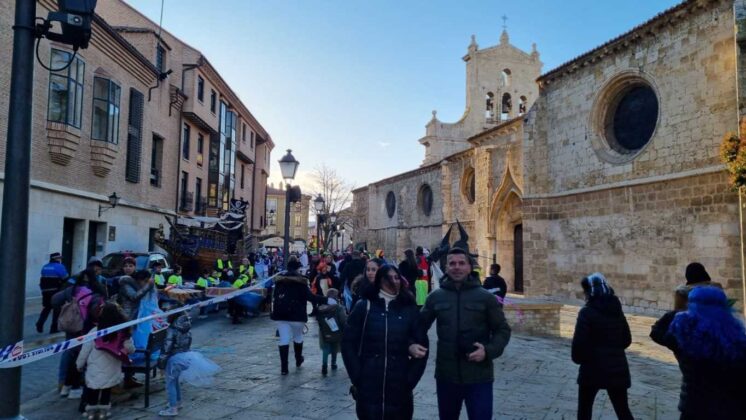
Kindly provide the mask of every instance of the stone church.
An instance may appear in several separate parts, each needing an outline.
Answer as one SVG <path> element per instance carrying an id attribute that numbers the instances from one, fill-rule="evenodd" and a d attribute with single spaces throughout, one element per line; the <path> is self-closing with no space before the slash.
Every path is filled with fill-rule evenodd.
<path id="1" fill-rule="evenodd" d="M 743 303 L 742 261 L 738 194 L 730 187 L 719 154 L 721 140 L 727 132 L 739 132 L 744 96 L 742 42 L 746 42 L 746 0 L 688 0 L 544 74 L 535 44 L 529 53 L 512 45 L 505 29 L 498 45 L 481 50 L 473 36 L 464 58 L 466 69 L 466 101 L 464 115 L 455 123 L 440 122 L 435 111 L 420 142 L 426 149 L 421 167 L 370 184 L 352 192 L 356 242 L 365 242 L 368 249 L 384 249 L 388 256 L 400 260 L 406 248 L 435 246 L 452 224 L 459 220 L 470 234 L 470 243 L 482 268 L 498 261 L 511 290 L 529 296 L 545 296 L 563 300 L 581 298 L 579 279 L 596 270 L 605 274 L 627 308 L 653 312 L 672 308 L 673 289 L 684 282 L 684 267 L 691 261 L 701 261 L 732 297 Z"/>

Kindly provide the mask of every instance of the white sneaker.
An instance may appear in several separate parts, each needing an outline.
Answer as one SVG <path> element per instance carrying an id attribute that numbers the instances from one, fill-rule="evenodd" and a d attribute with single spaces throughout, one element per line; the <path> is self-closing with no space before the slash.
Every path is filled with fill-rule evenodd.
<path id="1" fill-rule="evenodd" d="M 78 389 L 70 389 L 67 398 L 72 400 L 77 399 L 81 399 L 83 390 L 80 388 Z"/>
<path id="2" fill-rule="evenodd" d="M 69 395 L 71 388 L 70 386 L 65 386 L 63 385 L 60 391 L 60 397 L 66 397 Z"/>
<path id="3" fill-rule="evenodd" d="M 178 408 L 174 407 L 167 406 L 166 409 L 159 411 L 158 415 L 162 417 L 174 417 L 178 416 Z"/>

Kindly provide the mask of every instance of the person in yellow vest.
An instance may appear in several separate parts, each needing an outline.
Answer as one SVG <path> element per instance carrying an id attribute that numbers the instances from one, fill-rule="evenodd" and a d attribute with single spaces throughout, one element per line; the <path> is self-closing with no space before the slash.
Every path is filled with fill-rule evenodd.
<path id="1" fill-rule="evenodd" d="M 232 324 L 242 324 L 241 317 L 245 312 L 242 307 L 236 303 L 234 299 L 228 299 L 228 312 L 232 319 Z M 233 282 L 232 287 L 236 289 L 240 289 L 246 287 L 248 284 L 248 278 L 246 274 L 242 275 L 239 275 L 237 279 Z"/>
<path id="2" fill-rule="evenodd" d="M 197 280 L 195 284 L 195 289 L 200 290 L 206 290 L 207 288 L 212 286 L 210 275 L 211 274 L 209 269 L 203 269 L 200 276 Z"/>
<path id="3" fill-rule="evenodd" d="M 169 277 L 167 282 L 169 287 L 170 286 L 182 286 L 183 282 L 181 274 L 181 267 L 178 265 L 174 265 L 173 267 L 174 273 L 170 276 Z"/>
<path id="4" fill-rule="evenodd" d="M 230 281 L 231 277 L 233 277 L 232 273 L 233 271 L 233 266 L 228 254 L 224 252 L 221 257 L 216 260 L 215 267 L 216 271 L 221 272 L 221 279 L 225 281 Z"/>
<path id="5" fill-rule="evenodd" d="M 208 278 L 207 278 L 209 283 L 211 287 L 218 287 L 220 283 L 220 276 L 219 272 L 215 271 L 212 271 L 212 272 Z"/>
<path id="6" fill-rule="evenodd" d="M 153 263 L 153 273 L 152 275 L 154 284 L 158 289 L 162 289 L 166 287 L 166 281 L 165 277 L 162 273 L 162 264 L 159 260 Z"/>
<path id="7" fill-rule="evenodd" d="M 253 265 L 248 257 L 244 257 L 241 262 L 239 269 L 239 276 L 244 275 L 248 276 L 248 281 L 250 285 L 252 279 L 254 278 L 254 274 L 255 270 Z"/>

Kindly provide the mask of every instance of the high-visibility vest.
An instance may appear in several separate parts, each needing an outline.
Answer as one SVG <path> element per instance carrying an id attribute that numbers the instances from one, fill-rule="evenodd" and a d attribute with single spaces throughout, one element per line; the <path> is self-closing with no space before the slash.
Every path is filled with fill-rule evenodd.
<path id="1" fill-rule="evenodd" d="M 198 287 L 205 288 L 209 287 L 209 281 L 203 277 L 199 277 L 196 283 L 197 288 Z"/>
<path id="2" fill-rule="evenodd" d="M 246 276 L 241 276 L 236 280 L 235 280 L 232 286 L 234 288 L 239 289 L 242 287 L 246 284 L 245 277 Z"/>
<path id="3" fill-rule="evenodd" d="M 169 276 L 168 283 L 169 285 L 173 285 L 182 286 L 182 277 L 179 275 L 174 275 L 176 274 Z"/>
<path id="4" fill-rule="evenodd" d="M 157 273 L 153 275 L 155 285 L 158 286 L 165 286 L 165 278 L 162 274 Z"/>
<path id="5" fill-rule="evenodd" d="M 224 268 L 224 263 L 222 259 L 218 259 L 217 262 L 217 266 L 219 270 L 223 270 Z M 233 268 L 232 263 L 229 259 L 227 262 L 227 266 L 230 270 L 231 269 Z"/>
<path id="6" fill-rule="evenodd" d="M 219 284 L 219 280 L 209 275 L 207 279 L 211 286 L 216 286 Z"/>
<path id="7" fill-rule="evenodd" d="M 249 278 L 250 279 L 254 277 L 254 273 L 255 271 L 253 266 L 252 265 L 244 266 L 242 263 L 239 268 L 239 273 L 244 275 L 247 271 L 249 273 L 247 274 Z"/>

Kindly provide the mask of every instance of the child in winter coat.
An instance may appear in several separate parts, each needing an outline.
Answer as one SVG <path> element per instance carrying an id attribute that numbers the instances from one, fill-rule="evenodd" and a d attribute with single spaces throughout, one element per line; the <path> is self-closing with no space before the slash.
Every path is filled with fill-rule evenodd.
<path id="1" fill-rule="evenodd" d="M 122 381 L 122 363 L 128 361 L 128 355 L 135 351 L 129 329 L 125 329 L 97 338 L 93 341 L 83 344 L 76 363 L 79 371 L 85 371 L 85 412 L 88 419 L 103 419 L 111 416 L 110 390 Z M 108 303 L 103 306 L 97 327 L 90 331 L 93 332 L 102 330 L 126 322 L 127 318 L 117 303 Z"/>
<path id="2" fill-rule="evenodd" d="M 339 294 L 338 290 L 334 288 L 329 288 L 326 294 L 329 302 L 325 305 L 319 305 L 317 313 L 317 319 L 319 326 L 319 341 L 322 352 L 322 375 L 326 376 L 328 372 L 327 365 L 329 355 L 331 355 L 331 366 L 332 370 L 337 370 L 337 355 L 340 351 L 340 346 L 342 335 L 347 319 L 346 311 L 343 305 L 339 304 L 338 298 Z"/>
<path id="3" fill-rule="evenodd" d="M 190 351 L 192 339 L 190 330 L 191 324 L 189 316 L 184 311 L 170 315 L 168 319 L 169 325 L 166 338 L 158 360 L 158 368 L 165 369 L 166 377 L 166 386 L 168 397 L 168 406 L 159 412 L 159 416 L 168 417 L 176 417 L 182 401 L 179 381 L 182 379 L 195 386 L 209 385 L 213 375 L 221 369 L 217 365 L 197 352 Z M 165 312 L 176 308 L 178 303 L 173 306 L 164 308 Z"/>

